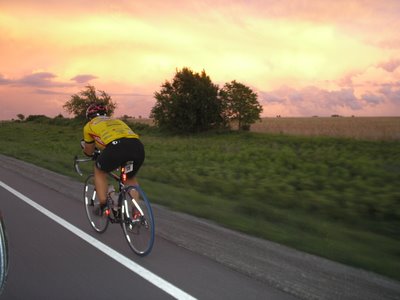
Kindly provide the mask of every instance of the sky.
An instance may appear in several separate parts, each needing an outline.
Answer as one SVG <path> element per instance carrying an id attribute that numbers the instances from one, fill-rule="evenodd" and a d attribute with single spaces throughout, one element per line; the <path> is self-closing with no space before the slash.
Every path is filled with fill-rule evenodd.
<path id="1" fill-rule="evenodd" d="M 117 104 L 116 116 L 148 117 L 155 103 L 154 92 L 160 91 L 162 84 L 173 79 L 176 72 L 186 67 L 197 73 L 204 71 L 221 89 L 225 83 L 235 80 L 248 86 L 258 95 L 258 100 L 263 107 L 262 116 L 329 116 L 333 114 L 348 116 L 400 116 L 400 0 L 262 0 L 150 0 L 146 1 L 126 0 L 71 0 L 67 1 L 49 0 L 0 0 L 0 120 L 17 118 L 17 114 L 44 114 L 51 117 L 61 114 L 68 116 L 62 105 L 89 85 L 110 95 Z"/>

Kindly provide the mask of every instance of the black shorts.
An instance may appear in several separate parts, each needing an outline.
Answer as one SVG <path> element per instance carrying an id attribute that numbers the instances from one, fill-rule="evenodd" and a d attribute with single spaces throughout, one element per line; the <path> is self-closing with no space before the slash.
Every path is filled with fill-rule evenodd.
<path id="1" fill-rule="evenodd" d="M 135 176 L 139 170 L 141 166 L 144 161 L 145 155 L 144 147 L 140 140 L 135 138 L 122 138 L 109 143 L 99 156 L 96 161 L 96 166 L 100 169 L 106 172 L 110 172 L 116 169 L 128 161 L 133 161 L 133 171 L 128 173 L 126 177 L 131 178 Z"/>

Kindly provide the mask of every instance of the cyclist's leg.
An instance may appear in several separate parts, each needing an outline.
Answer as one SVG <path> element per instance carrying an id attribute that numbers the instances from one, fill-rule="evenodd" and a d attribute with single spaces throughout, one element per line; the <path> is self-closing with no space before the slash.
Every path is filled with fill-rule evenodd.
<path id="1" fill-rule="evenodd" d="M 126 185 L 133 186 L 137 186 L 138 184 L 138 182 L 136 176 L 131 177 L 133 178 L 127 178 L 126 183 Z M 138 200 L 139 196 L 139 192 L 135 189 L 131 189 L 133 190 L 130 190 L 130 196 L 135 199 Z"/>
<path id="2" fill-rule="evenodd" d="M 99 200 L 101 206 L 103 206 L 106 204 L 107 196 L 108 185 L 107 174 L 106 172 L 100 169 L 96 166 L 94 168 L 95 184 L 96 190 Z"/>
<path id="3" fill-rule="evenodd" d="M 133 161 L 133 170 L 127 174 L 126 185 L 132 186 L 137 186 L 138 184 L 136 175 L 141 167 L 143 163 L 145 158 L 145 154 L 144 147 L 140 140 L 136 139 L 128 139 L 123 142 L 124 148 L 124 162 L 129 161 Z M 132 189 L 130 192 L 131 197 L 138 200 L 139 196 L 139 192 L 135 189 Z"/>
<path id="4" fill-rule="evenodd" d="M 95 183 L 96 189 L 101 206 L 105 205 L 107 201 L 108 181 L 108 173 L 117 168 L 121 165 L 119 158 L 119 152 L 118 148 L 111 144 L 112 145 L 107 145 L 100 155 L 97 159 L 95 165 L 95 169 L 94 173 L 95 177 Z"/>

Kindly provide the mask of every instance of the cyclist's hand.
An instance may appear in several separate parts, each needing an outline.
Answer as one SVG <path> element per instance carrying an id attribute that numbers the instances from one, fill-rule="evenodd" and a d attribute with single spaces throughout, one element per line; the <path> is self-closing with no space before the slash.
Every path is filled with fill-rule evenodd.
<path id="1" fill-rule="evenodd" d="M 81 138 L 80 145 L 83 150 L 85 146 L 85 141 L 82 139 Z"/>

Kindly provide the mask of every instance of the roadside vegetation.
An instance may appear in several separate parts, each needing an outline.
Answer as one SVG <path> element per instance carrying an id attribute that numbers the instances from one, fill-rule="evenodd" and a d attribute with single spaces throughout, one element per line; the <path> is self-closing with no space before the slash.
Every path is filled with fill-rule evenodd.
<path id="1" fill-rule="evenodd" d="M 306 136 L 236 131 L 207 132 L 194 135 L 173 135 L 143 123 L 131 123 L 132 127 L 139 133 L 146 147 L 146 161 L 139 175 L 140 181 L 152 202 L 217 222 L 224 226 L 344 263 L 400 279 L 400 188 L 400 140 L 387 141 L 315 136 Z M 20 159 L 81 180 L 74 172 L 72 162 L 74 155 L 81 153 L 79 144 L 82 134 L 82 122 L 76 119 L 66 119 L 61 116 L 52 119 L 44 116 L 30 116 L 25 121 L 0 122 L 0 153 Z"/>

